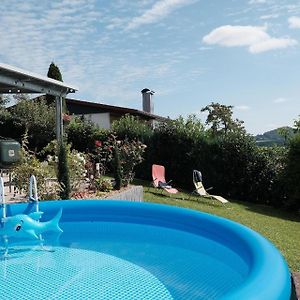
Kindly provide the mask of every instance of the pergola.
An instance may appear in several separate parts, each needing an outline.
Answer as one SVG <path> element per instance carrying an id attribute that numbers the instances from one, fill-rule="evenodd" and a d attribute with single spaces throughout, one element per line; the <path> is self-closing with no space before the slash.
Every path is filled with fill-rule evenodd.
<path id="1" fill-rule="evenodd" d="M 62 139 L 63 135 L 63 129 L 62 106 L 62 98 L 66 96 L 69 93 L 73 93 L 78 90 L 76 87 L 67 84 L 53 79 L 30 72 L 8 65 L 0 63 L 0 94 L 17 94 L 21 93 L 26 94 L 48 94 L 56 97 L 56 135 L 58 141 Z"/>

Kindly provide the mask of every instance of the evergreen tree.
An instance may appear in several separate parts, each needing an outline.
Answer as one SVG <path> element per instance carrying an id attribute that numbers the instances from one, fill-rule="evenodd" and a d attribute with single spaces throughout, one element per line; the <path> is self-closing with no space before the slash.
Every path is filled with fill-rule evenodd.
<path id="1" fill-rule="evenodd" d="M 61 199 L 69 199 L 71 190 L 70 184 L 69 171 L 68 164 L 67 151 L 65 143 L 61 141 L 58 148 L 58 182 L 60 183 L 61 189 L 60 195 Z"/>
<path id="2" fill-rule="evenodd" d="M 53 62 L 50 65 L 48 70 L 47 77 L 63 82 L 62 75 L 58 66 Z M 47 106 L 48 105 L 52 105 L 54 102 L 55 104 L 55 96 L 50 95 L 46 95 Z M 65 97 L 64 99 L 63 97 L 63 104 L 62 102 L 63 112 L 67 111 L 66 110 Z"/>
<path id="3" fill-rule="evenodd" d="M 49 67 L 48 74 L 47 72 L 47 77 L 63 82 L 62 76 L 60 70 L 58 66 L 53 63 L 55 62 L 52 62 Z"/>
<path id="4" fill-rule="evenodd" d="M 122 186 L 122 174 L 120 158 L 120 152 L 119 148 L 117 144 L 115 144 L 114 149 L 114 171 L 115 185 L 115 189 L 119 191 Z"/>

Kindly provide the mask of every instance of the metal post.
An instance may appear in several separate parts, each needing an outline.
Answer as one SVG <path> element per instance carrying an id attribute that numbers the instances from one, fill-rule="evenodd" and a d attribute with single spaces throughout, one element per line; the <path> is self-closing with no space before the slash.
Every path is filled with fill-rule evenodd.
<path id="1" fill-rule="evenodd" d="M 2 207 L 2 221 L 5 221 L 6 215 L 6 204 L 5 199 L 4 184 L 3 179 L 4 178 L 0 177 L 0 199 Z"/>
<path id="2" fill-rule="evenodd" d="M 37 188 L 37 183 L 36 178 L 33 174 L 30 178 L 29 193 L 29 201 L 33 201 L 35 202 L 36 212 L 39 212 L 39 202 Z"/>
<path id="3" fill-rule="evenodd" d="M 60 96 L 56 96 L 56 136 L 58 143 L 62 140 L 63 136 L 63 125 L 62 108 L 62 97 Z"/>

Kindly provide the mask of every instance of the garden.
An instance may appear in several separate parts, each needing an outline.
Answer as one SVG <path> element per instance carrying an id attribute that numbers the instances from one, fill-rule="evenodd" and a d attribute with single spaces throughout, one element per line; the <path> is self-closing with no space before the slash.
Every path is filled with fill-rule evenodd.
<path id="1" fill-rule="evenodd" d="M 17 97 L 15 106 L 8 110 L 2 107 L 0 111 L 1 136 L 15 139 L 21 143 L 21 160 L 11 171 L 13 184 L 20 193 L 26 193 L 30 175 L 35 175 L 38 181 L 40 200 L 57 199 L 101 199 L 111 192 L 126 188 L 129 185 L 143 185 L 145 201 L 161 203 L 196 209 L 225 217 L 246 225 L 261 233 L 272 241 L 279 248 L 286 258 L 291 269 L 299 272 L 300 258 L 297 253 L 300 243 L 297 233 L 300 229 L 300 191 L 298 183 L 300 179 L 300 133 L 299 122 L 295 122 L 294 135 L 288 138 L 286 147 L 258 147 L 252 136 L 245 131 L 242 121 L 232 119 L 232 107 L 214 103 L 202 108 L 209 114 L 205 125 L 196 116 L 182 117 L 152 126 L 132 116 L 128 115 L 113 123 L 111 131 L 100 129 L 81 117 L 64 115 L 65 138 L 63 143 L 59 144 L 55 141 L 55 106 L 44 99 L 32 102 L 22 95 Z M 179 189 L 180 193 L 170 197 L 151 186 L 151 164 L 160 164 L 166 167 L 166 177 L 173 180 L 172 185 Z M 213 193 L 226 197 L 231 202 L 225 205 L 191 194 L 194 188 L 191 174 L 194 169 L 202 170 L 204 186 L 213 187 Z"/>

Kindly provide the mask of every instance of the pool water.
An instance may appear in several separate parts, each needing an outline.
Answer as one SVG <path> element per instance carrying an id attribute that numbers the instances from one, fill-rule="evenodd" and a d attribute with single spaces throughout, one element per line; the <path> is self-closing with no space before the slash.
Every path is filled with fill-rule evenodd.
<path id="1" fill-rule="evenodd" d="M 0 299 L 132 299 L 218 299 L 226 293 L 236 288 L 244 282 L 249 272 L 249 266 L 236 252 L 209 238 L 184 231 L 165 227 L 143 224 L 115 222 L 92 222 L 83 221 L 79 222 L 62 222 L 61 226 L 64 232 L 59 236 L 52 234 L 45 235 L 46 244 L 52 251 L 44 251 L 34 242 L 12 240 L 10 247 L 9 258 L 0 261 Z"/>

